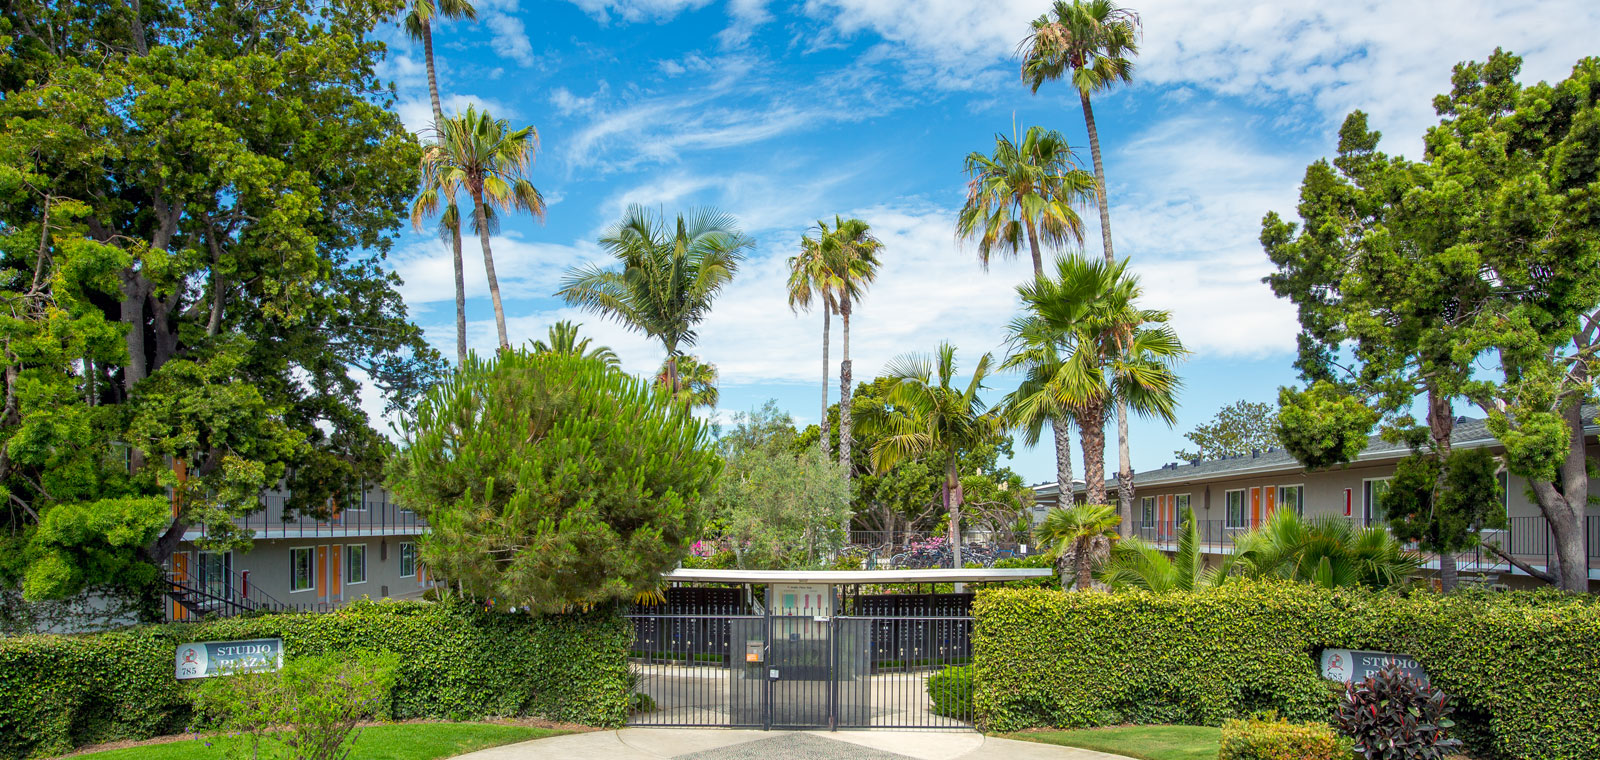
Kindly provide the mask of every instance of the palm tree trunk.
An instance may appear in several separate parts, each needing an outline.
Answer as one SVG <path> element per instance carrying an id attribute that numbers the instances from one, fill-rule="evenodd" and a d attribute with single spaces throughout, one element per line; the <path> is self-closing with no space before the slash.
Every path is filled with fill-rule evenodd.
<path id="1" fill-rule="evenodd" d="M 1101 151 L 1096 124 L 1089 95 L 1080 90 L 1080 97 L 1090 144 L 1091 154 L 1096 183 L 1096 196 L 1100 221 L 1104 255 L 1108 263 L 1115 263 L 1113 250 L 1106 185 Z"/>
<path id="2" fill-rule="evenodd" d="M 823 375 L 820 425 L 820 445 L 825 457 L 831 456 L 831 443 L 830 439 L 831 429 L 828 413 L 828 390 L 831 377 L 831 368 L 829 364 L 830 320 L 830 310 L 825 298 L 822 307 L 824 317 L 823 352 Z"/>
<path id="3" fill-rule="evenodd" d="M 1055 445 L 1058 492 L 1058 506 L 1069 505 L 1072 497 L 1072 470 L 1070 428 L 1069 423 L 1063 419 L 1052 419 L 1053 436 Z"/>
<path id="4" fill-rule="evenodd" d="M 1086 502 L 1090 504 L 1107 504 L 1106 497 L 1104 470 L 1104 411 L 1103 402 L 1099 399 L 1094 399 L 1084 404 L 1083 412 L 1079 416 L 1079 430 L 1084 459 L 1086 486 Z"/>
<path id="5" fill-rule="evenodd" d="M 669 394 L 674 399 L 678 396 L 679 388 L 677 357 L 674 349 L 669 346 L 666 367 L 666 383 Z"/>
<path id="6" fill-rule="evenodd" d="M 947 507 L 949 518 L 949 529 L 948 533 L 952 548 L 952 569 L 960 569 L 962 565 L 961 553 L 962 545 L 960 524 L 961 510 L 961 497 L 956 463 L 953 458 L 947 463 L 945 483 L 945 488 Z"/>
<path id="7" fill-rule="evenodd" d="M 1025 219 L 1025 225 L 1029 241 L 1035 277 L 1038 278 L 1043 276 L 1042 260 L 1042 256 L 1037 234 L 1035 222 L 1032 218 Z"/>
<path id="8" fill-rule="evenodd" d="M 851 400 L 852 367 L 849 352 L 849 332 L 851 308 L 851 301 L 847 298 L 839 304 L 842 328 L 842 359 L 840 373 L 840 438 L 839 463 L 845 470 L 846 481 L 850 480 L 852 467 L 852 432 L 853 426 Z"/>
<path id="9" fill-rule="evenodd" d="M 467 334 L 465 308 L 464 267 L 460 229 L 460 212 L 454 215 L 456 221 L 451 230 L 455 288 L 458 369 L 465 364 L 467 353 Z M 434 118 L 435 131 L 444 120 L 438 87 L 431 35 L 431 23 L 423 20 L 422 33 L 429 92 Z M 455 205 L 452 197 L 449 205 Z"/>
<path id="10" fill-rule="evenodd" d="M 1090 555 L 1093 550 L 1093 538 L 1089 536 L 1082 536 L 1074 540 L 1077 546 L 1076 567 L 1076 580 L 1075 584 L 1078 591 L 1091 591 L 1093 580 L 1091 574 L 1091 562 Z"/>
<path id="11" fill-rule="evenodd" d="M 1130 535 L 1134 523 L 1132 515 L 1134 490 L 1134 475 L 1132 471 L 1128 421 L 1128 409 L 1126 400 L 1118 398 L 1117 405 L 1118 455 L 1118 481 L 1117 485 L 1119 504 L 1119 515 L 1121 523 L 1118 531 L 1124 535 Z"/>
<path id="12" fill-rule="evenodd" d="M 493 261 L 481 190 L 476 190 L 473 194 L 475 220 L 482 248 L 487 279 L 495 315 L 500 349 L 506 350 L 510 348 L 502 303 Z"/>

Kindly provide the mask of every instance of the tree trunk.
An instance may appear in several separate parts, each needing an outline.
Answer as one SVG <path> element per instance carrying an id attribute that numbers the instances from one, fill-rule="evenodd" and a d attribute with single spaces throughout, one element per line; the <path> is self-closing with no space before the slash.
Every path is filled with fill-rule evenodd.
<path id="1" fill-rule="evenodd" d="M 438 130 L 443 118 L 436 73 L 431 33 L 431 21 L 423 19 L 421 25 L 421 33 L 424 50 L 428 85 L 432 108 L 435 118 L 435 129 Z"/>
<path id="2" fill-rule="evenodd" d="M 1113 250 L 1106 185 L 1099 138 L 1090 100 L 1088 93 L 1080 90 L 1080 97 L 1090 144 L 1092 161 L 1096 182 L 1096 196 L 1100 221 L 1104 255 L 1108 263 L 1115 263 Z"/>
<path id="3" fill-rule="evenodd" d="M 845 468 L 845 476 L 848 482 L 852 475 L 852 432 L 853 428 L 851 388 L 852 378 L 852 369 L 849 351 L 849 335 L 851 308 L 851 303 L 847 297 L 840 305 L 840 311 L 842 331 L 842 357 L 840 373 L 840 437 L 839 464 Z"/>
<path id="4" fill-rule="evenodd" d="M 1119 532 L 1123 535 L 1132 535 L 1134 526 L 1133 515 L 1134 476 L 1131 464 L 1128 419 L 1128 409 L 1126 400 L 1118 398 L 1117 405 L 1118 455 L 1118 481 L 1117 485 L 1120 523 Z"/>
<path id="5" fill-rule="evenodd" d="M 1043 276 L 1042 256 L 1037 234 L 1035 222 L 1031 218 L 1025 219 L 1025 226 L 1027 233 L 1030 246 L 1035 277 L 1038 278 Z"/>
<path id="6" fill-rule="evenodd" d="M 822 346 L 823 366 L 822 400 L 820 421 L 819 425 L 821 430 L 820 443 L 822 451 L 825 457 L 830 457 L 832 449 L 830 437 L 832 432 L 828 416 L 828 389 L 831 378 L 831 368 L 829 362 L 830 322 L 830 309 L 826 299 L 823 299 L 822 308 L 824 315 L 824 330 Z"/>
<path id="7" fill-rule="evenodd" d="M 1058 507 L 1070 506 L 1072 499 L 1072 472 L 1070 426 L 1066 419 L 1052 418 L 1052 424 L 1055 447 L 1058 490 Z"/>
<path id="8" fill-rule="evenodd" d="M 1585 552 L 1584 519 L 1588 495 L 1588 480 L 1583 421 L 1579 402 L 1573 401 L 1561 412 L 1569 430 L 1568 450 L 1560 470 L 1561 485 L 1547 481 L 1530 481 L 1537 503 L 1551 530 L 1558 566 L 1555 572 L 1562 590 L 1575 593 L 1587 593 L 1589 585 Z"/>
<path id="9" fill-rule="evenodd" d="M 454 215 L 455 223 L 450 226 L 455 284 L 457 346 L 458 368 L 464 366 L 467 358 L 467 328 L 465 310 L 464 267 L 460 229 L 460 215 L 458 210 Z M 422 34 L 430 99 L 434 115 L 436 139 L 444 119 L 439 95 L 431 33 L 431 22 L 423 21 Z M 448 207 L 455 207 L 453 196 L 449 200 Z"/>
<path id="10" fill-rule="evenodd" d="M 1447 477 L 1446 467 L 1451 451 L 1451 435 L 1453 431 L 1454 419 L 1453 405 L 1449 396 L 1430 386 L 1427 391 L 1428 421 L 1434 451 L 1440 464 L 1430 503 L 1435 510 L 1444 491 Z M 1452 541 L 1442 540 L 1434 547 L 1439 558 L 1439 574 L 1441 591 L 1447 593 L 1455 590 L 1458 584 L 1458 577 L 1455 547 Z M 1452 539 L 1453 537 L 1438 535 L 1439 539 Z M 1436 531 L 1438 527 L 1437 517 L 1433 517 Z"/>
<path id="11" fill-rule="evenodd" d="M 488 227 L 486 222 L 481 189 L 475 189 L 473 195 L 475 219 L 483 252 L 487 281 L 491 296 L 496 321 L 500 350 L 506 350 L 510 348 L 503 308 L 492 256 Z"/>
<path id="12" fill-rule="evenodd" d="M 947 465 L 945 484 L 946 501 L 949 518 L 949 529 L 948 533 L 952 549 L 952 569 L 960 569 L 962 565 L 961 553 L 962 545 L 960 524 L 962 500 L 955 461 L 951 460 Z"/>
<path id="13" fill-rule="evenodd" d="M 1095 399 L 1084 404 L 1078 419 L 1081 444 L 1083 452 L 1086 484 L 1086 503 L 1091 504 L 1107 504 L 1104 471 L 1104 409 L 1102 400 Z M 1070 500 L 1066 506 L 1071 506 Z"/>
<path id="14" fill-rule="evenodd" d="M 1093 580 L 1091 574 L 1091 557 L 1093 550 L 1093 536 L 1085 536 L 1074 540 L 1077 547 L 1077 556 L 1075 560 L 1076 570 L 1076 588 L 1080 591 L 1087 591 L 1092 589 Z"/>

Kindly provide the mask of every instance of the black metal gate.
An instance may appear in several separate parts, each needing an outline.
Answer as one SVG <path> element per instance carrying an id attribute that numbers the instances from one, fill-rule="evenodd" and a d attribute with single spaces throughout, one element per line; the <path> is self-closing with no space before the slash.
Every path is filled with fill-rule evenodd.
<path id="1" fill-rule="evenodd" d="M 635 638 L 630 666 L 635 682 L 630 725 L 810 729 L 871 728 L 970 728 L 972 724 L 971 616 L 762 616 L 719 614 L 633 614 Z"/>

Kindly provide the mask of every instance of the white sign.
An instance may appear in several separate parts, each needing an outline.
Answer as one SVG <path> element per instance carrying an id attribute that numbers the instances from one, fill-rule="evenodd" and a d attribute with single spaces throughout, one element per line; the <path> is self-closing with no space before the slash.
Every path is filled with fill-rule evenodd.
<path id="1" fill-rule="evenodd" d="M 1345 683 L 1364 681 L 1391 666 L 1398 666 L 1400 670 L 1424 683 L 1428 683 L 1428 676 L 1420 664 L 1410 656 L 1392 653 L 1331 648 L 1323 650 L 1320 659 L 1321 672 L 1324 678 Z"/>
<path id="2" fill-rule="evenodd" d="M 276 670 L 282 668 L 283 652 L 282 639 L 274 639 L 188 643 L 178 646 L 175 652 L 175 675 L 178 680 L 184 680 L 248 672 Z"/>
<path id="3" fill-rule="evenodd" d="M 832 617 L 832 604 L 831 587 L 826 584 L 772 584 L 772 600 L 773 614 L 779 616 Z"/>

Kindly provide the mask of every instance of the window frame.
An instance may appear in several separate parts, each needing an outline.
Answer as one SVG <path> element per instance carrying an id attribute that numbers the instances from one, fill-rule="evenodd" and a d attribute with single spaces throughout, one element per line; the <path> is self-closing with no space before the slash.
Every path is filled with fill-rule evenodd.
<path id="1" fill-rule="evenodd" d="M 413 578 L 417 576 L 418 558 L 415 542 L 403 541 L 398 543 L 397 559 L 400 578 Z M 405 572 L 409 553 L 410 573 Z"/>
<path id="2" fill-rule="evenodd" d="M 1248 492 L 1249 488 L 1240 488 L 1238 489 L 1225 489 L 1223 497 L 1224 501 L 1225 513 L 1224 527 L 1231 529 L 1250 529 L 1250 522 Z M 1233 494 L 1239 494 L 1239 502 L 1240 520 L 1236 523 L 1233 518 L 1233 505 L 1230 500 Z"/>
<path id="3" fill-rule="evenodd" d="M 1156 519 L 1157 509 L 1155 496 L 1142 496 L 1140 503 L 1140 527 L 1153 527 L 1156 523 Z"/>
<path id="4" fill-rule="evenodd" d="M 364 543 L 347 543 L 344 547 L 344 566 L 343 571 L 344 577 L 343 581 L 345 586 L 366 584 L 369 576 L 367 558 L 368 545 Z M 361 576 L 360 580 L 353 580 L 352 573 L 357 564 L 352 560 L 357 552 L 360 556 L 360 562 Z"/>
<path id="5" fill-rule="evenodd" d="M 1173 503 L 1174 519 L 1175 525 L 1180 527 L 1184 525 L 1185 513 L 1192 508 L 1192 493 L 1172 494 Z"/>
<path id="6" fill-rule="evenodd" d="M 1305 483 L 1299 483 L 1283 484 L 1276 486 L 1276 502 L 1275 509 L 1282 509 L 1284 505 L 1284 493 L 1285 489 L 1295 489 L 1297 496 L 1295 507 L 1297 516 L 1301 517 L 1305 517 Z"/>
<path id="7" fill-rule="evenodd" d="M 1383 483 L 1387 492 L 1388 484 L 1392 481 L 1392 477 L 1362 478 L 1363 511 L 1362 515 L 1363 525 L 1370 527 L 1376 525 L 1387 525 L 1386 512 L 1380 519 L 1374 520 L 1374 513 L 1381 508 L 1377 503 L 1378 497 L 1373 492 L 1373 483 Z"/>
<path id="8" fill-rule="evenodd" d="M 291 594 L 295 593 L 316 592 L 318 585 L 316 558 L 316 546 L 306 546 L 304 547 L 289 547 L 291 570 L 289 576 L 289 588 Z M 303 588 L 296 588 L 299 579 L 297 574 L 298 568 L 296 557 L 302 551 L 310 557 L 307 565 L 309 585 Z"/>

